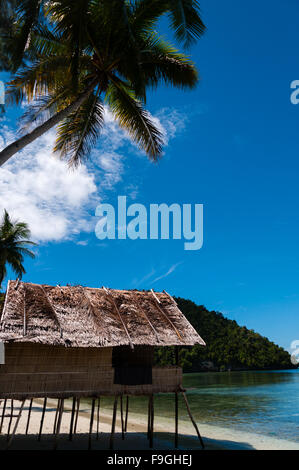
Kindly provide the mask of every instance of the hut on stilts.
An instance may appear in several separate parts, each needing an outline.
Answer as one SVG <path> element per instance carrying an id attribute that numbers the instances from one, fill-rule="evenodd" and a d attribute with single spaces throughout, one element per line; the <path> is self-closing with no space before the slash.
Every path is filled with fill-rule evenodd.
<path id="1" fill-rule="evenodd" d="M 0 366 L 0 399 L 2 406 L 0 413 L 0 434 L 5 420 L 9 420 L 7 447 L 11 444 L 24 408 L 25 400 L 29 404 L 26 434 L 28 430 L 33 400 L 43 399 L 43 406 L 38 439 L 41 439 L 44 419 L 47 408 L 47 399 L 57 399 L 57 405 L 54 427 L 54 448 L 56 448 L 66 399 L 72 399 L 72 405 L 69 435 L 70 440 L 76 432 L 81 398 L 91 398 L 91 410 L 88 448 L 90 448 L 96 413 L 97 437 L 99 433 L 99 405 L 101 396 L 114 396 L 114 404 L 109 448 L 113 450 L 113 444 L 118 403 L 120 403 L 122 438 L 127 432 L 129 397 L 135 395 L 148 396 L 148 432 L 149 446 L 153 448 L 154 416 L 154 395 L 158 393 L 174 393 L 175 425 L 174 447 L 178 447 L 178 395 L 182 394 L 191 420 L 203 448 L 203 443 L 196 423 L 191 413 L 182 383 L 182 371 L 178 361 L 178 348 L 182 346 L 205 345 L 203 341 L 181 312 L 173 298 L 167 292 L 114 290 L 105 288 L 90 288 L 79 286 L 51 286 L 9 281 L 0 323 L 0 347 L 2 359 Z M 176 363 L 165 367 L 154 366 L 154 347 L 176 346 Z M 14 412 L 14 400 L 21 400 L 21 406 Z"/>

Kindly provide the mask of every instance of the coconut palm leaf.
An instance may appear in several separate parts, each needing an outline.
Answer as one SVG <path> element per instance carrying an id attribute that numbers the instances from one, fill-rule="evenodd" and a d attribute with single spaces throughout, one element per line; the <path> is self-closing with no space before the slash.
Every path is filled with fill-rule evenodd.
<path id="1" fill-rule="evenodd" d="M 156 161 L 162 154 L 163 137 L 161 132 L 155 125 L 149 113 L 143 109 L 142 104 L 136 99 L 132 90 L 125 83 L 113 76 L 106 95 L 107 104 L 108 103 L 120 126 L 124 128 L 130 135 L 135 143 L 136 142 L 142 150 L 145 150 L 148 155 L 152 160 Z"/>
<path id="2" fill-rule="evenodd" d="M 19 27 L 17 32 L 14 36 L 14 48 L 12 56 L 12 62 L 15 71 L 22 63 L 25 51 L 30 41 L 30 37 L 32 30 L 38 22 L 40 15 L 42 3 L 42 0 L 16 0 L 16 16 Z"/>
<path id="3" fill-rule="evenodd" d="M 54 148 L 54 152 L 59 152 L 60 156 L 67 158 L 71 166 L 77 166 L 85 158 L 87 158 L 91 150 L 95 144 L 100 134 L 104 121 L 104 107 L 98 96 L 99 92 L 88 98 L 78 111 L 69 115 L 66 119 L 62 121 L 58 127 L 56 144 Z"/>
<path id="4" fill-rule="evenodd" d="M 186 46 L 184 47 L 188 47 L 203 35 L 206 28 L 199 14 L 200 8 L 199 0 L 169 0 L 169 15 L 172 29 L 175 31 L 176 38 Z"/>

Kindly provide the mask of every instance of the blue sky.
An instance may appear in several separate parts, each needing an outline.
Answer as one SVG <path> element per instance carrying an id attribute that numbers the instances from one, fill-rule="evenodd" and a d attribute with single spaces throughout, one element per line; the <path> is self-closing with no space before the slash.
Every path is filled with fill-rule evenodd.
<path id="1" fill-rule="evenodd" d="M 186 92 L 162 87 L 149 95 L 148 106 L 165 130 L 167 141 L 164 158 L 158 165 L 150 164 L 117 128 L 108 115 L 108 125 L 88 165 L 68 175 L 64 166 L 50 155 L 53 138 L 51 133 L 33 145 L 0 170 L 0 207 L 7 207 L 11 214 L 29 221 L 39 244 L 36 261 L 26 261 L 26 281 L 54 284 L 78 283 L 91 286 L 166 290 L 174 295 L 189 298 L 209 308 L 219 311 L 287 348 L 292 341 L 299 338 L 299 198 L 298 187 L 299 165 L 299 107 L 290 103 L 290 82 L 299 78 L 298 38 L 298 22 L 299 6 L 297 0 L 272 0 L 241 2 L 237 0 L 202 0 L 202 11 L 208 30 L 204 38 L 190 52 L 200 70 L 201 82 L 196 91 Z M 118 195 L 127 195 L 129 203 L 136 202 L 148 205 L 152 203 L 204 203 L 204 247 L 198 251 L 184 251 L 182 240 L 108 240 L 101 243 L 95 236 L 95 207 L 100 201 L 114 204 Z M 10 109 L 2 122 L 1 137 L 10 140 L 15 136 L 17 110 Z M 164 22 L 160 28 L 166 31 Z"/>

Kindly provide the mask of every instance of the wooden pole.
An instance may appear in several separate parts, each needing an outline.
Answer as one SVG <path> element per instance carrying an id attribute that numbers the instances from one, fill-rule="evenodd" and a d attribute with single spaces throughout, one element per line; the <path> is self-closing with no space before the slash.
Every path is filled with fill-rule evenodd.
<path id="1" fill-rule="evenodd" d="M 123 395 L 121 395 L 120 397 L 120 401 L 121 417 L 121 424 L 122 436 L 122 440 L 124 440 L 125 436 L 124 424 L 123 407 Z"/>
<path id="2" fill-rule="evenodd" d="M 42 413 L 41 419 L 39 432 L 38 437 L 38 441 L 42 440 L 41 439 L 42 431 L 44 420 L 46 408 L 47 402 L 47 398 L 45 398 L 44 401 Z"/>
<path id="3" fill-rule="evenodd" d="M 7 450 L 11 445 L 16 432 L 23 409 L 25 402 L 25 400 L 23 400 L 20 407 L 19 414 L 18 413 L 17 419 L 14 426 L 13 431 L 9 439 L 5 450 Z"/>
<path id="4" fill-rule="evenodd" d="M 183 391 L 182 394 L 185 402 L 188 413 L 192 423 L 193 424 L 196 431 L 202 447 L 203 450 L 205 447 L 202 439 L 197 425 L 192 415 L 187 398 L 186 394 Z"/>
<path id="5" fill-rule="evenodd" d="M 113 411 L 112 425 L 110 437 L 110 442 L 109 449 L 112 450 L 113 450 L 113 442 L 115 430 L 116 417 L 117 411 L 117 405 L 118 399 L 117 394 L 115 397 Z"/>
<path id="6" fill-rule="evenodd" d="M 77 398 L 73 397 L 72 404 L 71 418 L 70 425 L 69 436 L 69 440 L 72 441 L 73 434 L 74 422 L 76 406 L 76 399 Z"/>
<path id="7" fill-rule="evenodd" d="M 174 447 L 177 448 L 178 448 L 178 392 L 175 392 L 175 440 Z"/>
<path id="8" fill-rule="evenodd" d="M 91 413 L 90 420 L 89 435 L 88 446 L 88 450 L 91 450 L 91 443 L 92 433 L 94 417 L 95 405 L 95 399 L 92 399 Z"/>
<path id="9" fill-rule="evenodd" d="M 53 433 L 55 436 L 56 432 L 57 424 L 58 417 L 60 406 L 60 399 L 58 399 L 57 406 L 56 410 L 54 424 L 53 429 Z"/>
<path id="10" fill-rule="evenodd" d="M 57 422 L 57 426 L 56 430 L 54 443 L 53 448 L 53 450 L 56 450 L 58 445 L 58 436 L 60 431 L 62 419 L 62 417 L 64 409 L 64 399 L 61 399 L 60 402 L 59 413 Z"/>
<path id="11" fill-rule="evenodd" d="M 100 397 L 98 397 L 97 412 L 97 431 L 96 438 L 98 441 L 99 437 L 99 426 L 100 410 Z"/>
<path id="12" fill-rule="evenodd" d="M 151 413 L 150 422 L 150 433 L 149 444 L 150 448 L 153 448 L 153 441 L 154 423 L 154 397 L 152 393 L 151 398 L 151 406 L 150 415 Z"/>
<path id="13" fill-rule="evenodd" d="M 23 284 L 24 288 L 23 303 L 23 336 L 26 336 L 27 331 L 26 318 L 26 289 L 25 284 Z"/>
<path id="14" fill-rule="evenodd" d="M 150 432 L 151 416 L 151 395 L 149 396 L 148 405 L 148 420 L 147 435 L 147 439 L 150 439 Z"/>
<path id="15" fill-rule="evenodd" d="M 28 434 L 29 426 L 30 419 L 31 415 L 33 400 L 32 398 L 30 401 L 28 412 L 28 415 L 26 429 L 25 433 L 26 435 Z"/>
<path id="16" fill-rule="evenodd" d="M 178 392 L 175 392 L 175 438 L 174 447 L 177 448 L 178 448 Z M 175 346 L 175 366 L 178 367 L 179 363 L 179 350 L 178 346 Z"/>
<path id="17" fill-rule="evenodd" d="M 76 415 L 74 427 L 74 435 L 76 434 L 77 428 L 78 419 L 80 406 L 80 398 L 77 398 L 77 404 Z"/>
<path id="18" fill-rule="evenodd" d="M 5 415 L 6 406 L 7 402 L 7 399 L 4 400 L 4 401 L 2 413 L 0 428 L 0 434 L 1 434 L 4 421 Z"/>
<path id="19" fill-rule="evenodd" d="M 126 401 L 126 407 L 125 422 L 125 434 L 127 431 L 128 415 L 129 403 L 129 397 L 127 394 Z"/>
<path id="20" fill-rule="evenodd" d="M 7 435 L 7 440 L 9 440 L 10 431 L 13 417 L 14 403 L 13 399 L 12 401 L 11 399 L 11 413 L 9 423 Z"/>

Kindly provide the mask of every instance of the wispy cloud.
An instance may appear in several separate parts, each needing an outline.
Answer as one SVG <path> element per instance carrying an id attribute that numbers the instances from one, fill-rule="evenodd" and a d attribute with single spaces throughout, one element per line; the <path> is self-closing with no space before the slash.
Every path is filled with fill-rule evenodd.
<path id="1" fill-rule="evenodd" d="M 175 271 L 178 266 L 182 264 L 182 262 L 178 262 L 180 263 L 173 264 L 166 272 L 159 276 L 155 278 L 152 282 L 153 283 L 155 283 L 162 279 L 166 278 L 167 277 Z"/>
<path id="2" fill-rule="evenodd" d="M 154 267 L 145 275 L 142 278 L 138 279 L 134 279 L 132 282 L 132 287 L 137 288 L 141 286 L 145 288 L 167 277 L 173 273 L 177 268 L 177 267 L 183 263 L 184 262 L 179 262 L 170 266 L 167 270 L 168 271 L 163 272 L 157 276 L 155 275 L 160 271 L 161 273 L 161 269 L 155 268 Z"/>

